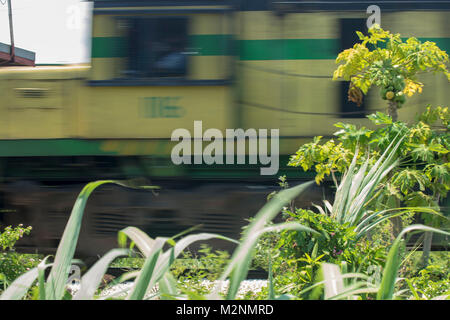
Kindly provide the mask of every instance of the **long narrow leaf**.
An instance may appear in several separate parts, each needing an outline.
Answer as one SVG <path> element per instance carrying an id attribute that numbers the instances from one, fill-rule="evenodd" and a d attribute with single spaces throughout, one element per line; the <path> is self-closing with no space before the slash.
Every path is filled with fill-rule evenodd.
<path id="1" fill-rule="evenodd" d="M 224 281 L 233 271 L 233 274 L 227 295 L 227 299 L 233 299 L 237 292 L 239 286 L 240 280 L 248 270 L 249 265 L 254 246 L 257 239 L 256 234 L 263 230 L 267 223 L 273 219 L 281 210 L 285 205 L 313 184 L 313 182 L 308 182 L 295 187 L 284 190 L 277 194 L 256 214 L 255 218 L 244 232 L 243 239 L 239 246 L 234 252 L 232 258 L 219 280 Z M 218 289 L 217 287 L 209 297 L 213 299 L 218 297 Z"/>
<path id="2" fill-rule="evenodd" d="M 62 298 L 64 294 L 64 289 L 67 281 L 72 260 L 77 244 L 85 207 L 88 199 L 90 195 L 98 186 L 109 183 L 118 183 L 109 179 L 105 181 L 98 181 L 87 184 L 83 189 L 76 200 L 69 219 L 58 247 L 55 257 L 54 264 L 52 268 L 46 284 L 46 298 L 50 300 L 58 300 Z"/>
<path id="3" fill-rule="evenodd" d="M 46 263 L 47 259 L 51 256 L 47 256 L 41 261 L 37 267 L 38 269 L 38 274 L 39 294 L 39 299 L 42 300 L 46 300 L 45 293 L 45 272 L 46 268 L 51 266 L 54 264 L 48 264 Z"/>
<path id="4" fill-rule="evenodd" d="M 174 277 L 168 272 L 166 272 L 163 277 L 159 282 L 159 288 L 161 300 L 165 300 L 169 298 L 169 297 L 173 297 L 177 295 L 177 283 Z"/>
<path id="5" fill-rule="evenodd" d="M 402 239 L 405 234 L 412 231 L 426 231 L 450 235 L 450 233 L 441 230 L 426 226 L 422 225 L 411 225 L 402 230 L 402 232 L 398 235 L 389 251 L 385 266 L 381 283 L 380 288 L 377 295 L 377 300 L 388 300 L 392 299 L 398 271 L 400 264 L 400 259 L 399 254 L 401 242 Z"/>
<path id="6" fill-rule="evenodd" d="M 105 255 L 91 267 L 87 273 L 82 277 L 79 289 L 73 298 L 73 300 L 89 300 L 93 299 L 93 297 L 99 286 L 103 277 L 106 272 L 108 267 L 114 259 L 120 256 L 124 256 L 129 254 L 129 250 L 123 249 L 113 249 Z"/>
<path id="7" fill-rule="evenodd" d="M 190 245 L 196 242 L 200 241 L 204 241 L 216 238 L 235 243 L 240 243 L 233 239 L 216 234 L 210 233 L 199 233 L 201 234 L 189 235 L 179 240 L 173 248 L 160 256 L 155 267 L 155 271 L 151 279 L 151 283 L 155 283 L 159 281 L 169 269 L 171 264 L 179 255 L 182 251 Z"/>
<path id="8" fill-rule="evenodd" d="M 150 283 L 150 280 L 152 276 L 159 256 L 163 247 L 166 242 L 167 238 L 156 238 L 153 246 L 147 257 L 145 262 L 137 278 L 134 283 L 133 287 L 130 293 L 127 298 L 129 300 L 142 300 L 146 293 Z"/>
<path id="9" fill-rule="evenodd" d="M 131 239 L 136 245 L 146 258 L 151 251 L 154 244 L 154 240 L 145 233 L 139 229 L 134 227 L 127 227 L 127 228 L 120 230 L 118 234 L 118 242 L 121 247 L 126 247 L 126 241 L 127 237 Z"/>
<path id="10" fill-rule="evenodd" d="M 36 280 L 38 276 L 38 269 L 37 267 L 30 270 L 13 281 L 0 297 L 0 300 L 18 300 L 22 299 Z"/>
<path id="11" fill-rule="evenodd" d="M 344 291 L 344 284 L 343 279 L 338 266 L 334 264 L 323 263 L 321 267 L 322 269 L 324 281 L 325 291 L 325 299 L 329 299 L 334 296 L 338 295 Z"/>

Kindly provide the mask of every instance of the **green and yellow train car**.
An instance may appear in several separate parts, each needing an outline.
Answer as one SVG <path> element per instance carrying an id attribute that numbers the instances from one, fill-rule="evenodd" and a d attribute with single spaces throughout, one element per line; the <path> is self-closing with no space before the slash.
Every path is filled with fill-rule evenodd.
<path id="1" fill-rule="evenodd" d="M 169 190 L 154 198 L 143 192 L 109 188 L 101 189 L 89 205 L 80 250 L 88 254 L 101 253 L 115 241 L 115 232 L 122 227 L 134 225 L 156 235 L 182 230 L 192 225 L 203 224 L 203 229 L 237 237 L 244 218 L 254 214 L 264 202 L 278 175 L 287 173 L 291 179 L 305 179 L 311 175 L 286 166 L 287 159 L 301 145 L 317 135 L 332 137 L 335 122 L 344 121 L 367 126 L 365 115 L 386 108 L 377 91 L 371 92 L 360 108 L 347 100 L 347 83 L 331 80 L 337 54 L 357 41 L 355 30 L 367 31 L 368 5 L 378 5 L 381 10 L 381 27 L 404 36 L 433 41 L 450 53 L 450 1 L 275 1 L 255 0 L 117 1 L 95 0 L 93 7 L 91 65 L 63 66 L 10 67 L 0 68 L 0 171 L 4 208 L 0 218 L 9 224 L 24 218 L 35 227 L 35 235 L 28 245 L 54 249 L 81 183 L 96 179 L 145 177 Z M 170 141 L 174 129 L 184 128 L 192 132 L 195 120 L 201 120 L 204 128 L 215 128 L 224 132 L 229 128 L 280 129 L 280 170 L 276 176 L 260 176 L 259 165 L 174 165 L 169 157 L 176 142 Z M 425 92 L 408 100 L 407 105 L 399 111 L 399 118 L 407 121 L 426 108 L 426 104 L 446 105 L 450 97 L 446 77 L 424 76 Z"/>

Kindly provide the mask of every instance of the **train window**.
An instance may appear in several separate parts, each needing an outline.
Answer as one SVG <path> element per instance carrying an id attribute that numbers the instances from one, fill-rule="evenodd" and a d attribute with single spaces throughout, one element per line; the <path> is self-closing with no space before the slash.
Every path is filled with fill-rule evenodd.
<path id="1" fill-rule="evenodd" d="M 183 77 L 186 75 L 187 57 L 186 53 L 187 37 L 187 24 L 188 22 L 186 17 L 152 17 L 140 18 L 134 17 L 126 20 L 128 35 L 128 49 L 126 69 L 122 72 L 123 76 L 132 78 L 136 77 L 140 78 L 159 77 Z"/>
<path id="2" fill-rule="evenodd" d="M 356 31 L 360 31 L 367 34 L 366 19 L 340 19 L 341 41 L 341 45 L 340 52 L 345 49 L 351 48 L 359 39 L 357 35 L 356 36 Z M 339 84 L 341 85 L 340 92 L 340 97 L 341 103 L 340 103 L 342 115 L 340 116 L 343 118 L 361 118 L 365 117 L 366 105 L 364 99 L 362 103 L 359 107 L 353 102 L 348 100 L 348 94 L 349 82 L 343 81 Z"/>

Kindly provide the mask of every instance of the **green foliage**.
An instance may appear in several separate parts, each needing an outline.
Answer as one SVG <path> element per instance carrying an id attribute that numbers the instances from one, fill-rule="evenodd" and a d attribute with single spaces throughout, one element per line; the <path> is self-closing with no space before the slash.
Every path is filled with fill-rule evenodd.
<path id="1" fill-rule="evenodd" d="M 41 257 L 37 255 L 27 254 L 22 254 L 12 251 L 8 252 L 4 252 L 0 253 L 0 292 L 13 281 L 20 276 L 20 275 L 37 266 L 37 264 L 41 261 Z"/>
<path id="2" fill-rule="evenodd" d="M 291 157 L 289 166 L 300 166 L 305 170 L 316 170 L 316 182 L 320 183 L 327 176 L 345 172 L 349 166 L 358 145 L 359 149 L 356 163 L 361 166 L 369 157 L 372 162 L 379 158 L 382 153 L 399 134 L 404 137 L 399 146 L 397 153 L 400 159 L 400 165 L 393 169 L 391 178 L 380 185 L 381 189 L 371 203 L 373 209 L 381 210 L 387 208 L 388 200 L 393 198 L 403 202 L 408 206 L 429 206 L 438 210 L 437 199 L 445 198 L 450 187 L 450 166 L 447 159 L 450 145 L 450 137 L 448 128 L 450 116 L 448 108 L 439 107 L 435 108 L 428 107 L 426 111 L 417 117 L 417 122 L 409 125 L 400 121 L 393 123 L 390 117 L 380 112 L 367 117 L 378 127 L 374 130 L 368 131 L 363 135 L 371 139 L 361 139 L 361 135 L 355 135 L 355 128 L 351 126 L 338 125 L 341 129 L 334 134 L 338 137 L 338 143 L 333 140 L 320 144 L 320 137 L 315 138 L 313 142 L 300 147 L 296 154 Z M 341 153 L 342 158 L 338 159 Z"/>
<path id="3" fill-rule="evenodd" d="M 224 270 L 229 260 L 230 256 L 228 252 L 220 250 L 213 251 L 212 247 L 207 244 L 202 244 L 200 249 L 195 253 L 188 251 L 183 252 L 180 259 L 175 260 L 170 269 L 173 276 L 178 280 L 177 285 L 178 289 L 188 294 L 189 295 L 194 293 L 198 295 L 207 295 L 213 287 L 205 285 L 205 280 L 211 282 L 217 280 Z"/>
<path id="4" fill-rule="evenodd" d="M 360 105 L 362 98 L 361 92 L 366 95 L 371 86 L 379 86 L 382 99 L 392 101 L 398 109 L 405 103 L 406 97 L 422 91 L 423 84 L 418 81 L 418 74 L 422 72 L 444 73 L 450 81 L 450 74 L 446 65 L 449 60 L 447 53 L 439 49 L 434 42 L 427 41 L 423 43 L 413 37 L 403 41 L 400 34 L 392 34 L 376 25 L 369 29 L 369 35 L 364 35 L 360 32 L 356 32 L 361 42 L 356 44 L 351 48 L 345 50 L 338 55 L 335 63 L 341 63 L 335 71 L 333 77 L 334 81 L 340 78 L 350 82 L 349 98 Z"/>
<path id="5" fill-rule="evenodd" d="M 315 179 L 318 184 L 327 176 L 336 172 L 343 172 L 349 166 L 355 152 L 344 147 L 345 140 L 337 144 L 336 144 L 334 140 L 330 140 L 320 145 L 321 138 L 323 137 L 319 136 L 314 138 L 313 142 L 301 146 L 295 155 L 291 156 L 288 165 L 296 167 L 301 166 L 305 172 L 313 168 L 317 174 Z"/>
<path id="6" fill-rule="evenodd" d="M 0 234 L 0 286 L 5 287 L 19 276 L 31 268 L 35 267 L 38 262 L 38 257 L 35 255 L 26 255 L 15 252 L 14 247 L 17 241 L 20 240 L 23 236 L 27 235 L 31 232 L 32 228 L 31 226 L 25 228 L 21 223 L 18 227 L 7 226 Z"/>
<path id="7" fill-rule="evenodd" d="M 311 228 L 318 231 L 319 234 L 307 235 L 293 231 L 283 231 L 277 249 L 280 253 L 279 258 L 279 265 L 276 264 L 275 272 L 284 271 L 291 271 L 295 270 L 299 273 L 299 277 L 302 282 L 311 284 L 322 262 L 340 264 L 345 261 L 348 270 L 359 271 L 366 271 L 370 265 L 377 265 L 382 266 L 384 262 L 385 254 L 383 247 L 371 244 L 364 240 L 358 241 L 354 226 L 350 226 L 349 223 L 341 224 L 329 216 L 308 210 L 298 209 L 295 213 L 289 212 L 291 219 Z"/>
<path id="8" fill-rule="evenodd" d="M 31 232 L 32 228 L 31 226 L 24 228 L 22 224 L 21 224 L 13 229 L 12 226 L 10 226 L 6 227 L 2 233 L 0 233 L 0 246 L 3 251 L 13 249 L 15 243 L 25 235 L 27 235 Z"/>
<path id="9" fill-rule="evenodd" d="M 377 300 L 388 300 L 393 299 L 398 274 L 401 264 L 400 251 L 404 249 L 405 243 L 404 245 L 403 237 L 406 233 L 419 231 L 428 232 L 440 233 L 441 234 L 450 235 L 448 232 L 441 230 L 422 225 L 410 225 L 402 230 L 395 240 L 390 249 L 387 257 L 385 266 L 383 271 L 383 275 L 380 287 L 377 293 Z"/>
<path id="10" fill-rule="evenodd" d="M 171 268 L 172 274 L 181 281 L 193 280 L 194 281 L 206 279 L 212 281 L 216 280 L 224 270 L 225 266 L 229 261 L 230 256 L 227 251 L 217 250 L 213 251 L 212 247 L 206 244 L 202 244 L 200 249 L 195 253 L 188 251 L 182 253 L 181 259 L 177 259 L 173 264 Z"/>
<path id="11" fill-rule="evenodd" d="M 177 241 L 173 238 L 159 238 L 153 239 L 137 228 L 127 227 L 119 232 L 118 240 L 123 247 L 127 244 L 127 238 L 131 240 L 131 247 L 137 247 L 145 258 L 144 264 L 140 270 L 122 275 L 114 284 L 133 279 L 133 286 L 126 299 L 146 299 L 155 285 L 159 283 L 159 291 L 157 295 L 162 299 L 167 298 L 186 297 L 177 290 L 175 281 L 169 270 L 176 258 L 189 246 L 196 241 L 207 241 L 214 238 L 240 243 L 221 275 L 219 280 L 231 279 L 226 295 L 228 299 L 235 299 L 241 282 L 246 277 L 251 260 L 255 243 L 266 232 L 278 232 L 286 229 L 297 230 L 314 233 L 314 230 L 296 223 L 286 223 L 266 226 L 280 211 L 283 207 L 307 188 L 312 183 L 306 183 L 283 191 L 278 194 L 260 210 L 245 232 L 241 243 L 219 235 L 204 233 L 185 236 Z M 72 261 L 74 250 L 79 234 L 81 221 L 89 195 L 99 186 L 105 183 L 117 183 L 113 181 L 99 181 L 86 185 L 76 201 L 56 254 L 55 262 L 51 263 L 46 263 L 47 257 L 36 267 L 18 277 L 0 296 L 1 300 L 21 299 L 29 293 L 34 297 L 40 299 L 71 299 L 70 295 L 65 288 L 69 272 L 69 268 Z M 98 293 L 98 287 L 107 268 L 116 257 L 128 255 L 129 251 L 122 249 L 113 249 L 104 256 L 82 277 L 80 288 L 73 297 L 74 300 L 81 299 L 94 299 Z M 215 287 L 208 297 L 213 298 L 222 298 Z M 207 258 L 218 257 L 208 249 L 204 249 Z M 187 295 L 188 297 L 205 298 L 195 292 Z M 51 267 L 49 277 L 45 279 L 45 269 Z M 162 250 L 165 243 L 170 246 L 166 251 Z M 220 253 L 220 259 L 225 259 L 224 254 Z M 105 298 L 115 298 L 110 295 Z M 33 285 L 37 282 L 38 286 Z"/>
<path id="12" fill-rule="evenodd" d="M 450 274 L 448 271 L 448 266 L 446 267 L 441 265 L 431 264 L 424 269 L 419 271 L 418 275 L 407 280 L 408 285 L 410 289 L 414 299 L 421 300 L 427 300 L 439 296 L 450 295 Z"/>

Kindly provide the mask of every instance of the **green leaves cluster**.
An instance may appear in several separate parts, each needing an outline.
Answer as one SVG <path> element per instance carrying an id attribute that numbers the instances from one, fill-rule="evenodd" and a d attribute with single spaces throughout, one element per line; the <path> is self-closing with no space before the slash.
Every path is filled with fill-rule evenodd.
<path id="1" fill-rule="evenodd" d="M 435 264 L 431 264 L 425 268 L 420 271 L 418 275 L 410 279 L 406 280 L 409 288 L 413 295 L 415 300 L 425 300 L 430 299 L 434 297 L 445 295 L 450 295 L 450 273 L 448 273 L 448 266 L 447 268 L 443 266 Z"/>
<path id="2" fill-rule="evenodd" d="M 344 146 L 345 141 L 336 144 L 335 140 L 329 140 L 322 144 L 320 144 L 322 137 L 320 136 L 314 138 L 313 142 L 301 146 L 295 155 L 291 156 L 288 165 L 296 167 L 301 166 L 305 172 L 313 168 L 314 168 L 317 174 L 315 178 L 317 185 L 327 176 L 336 172 L 344 172 L 345 170 L 350 164 L 353 157 L 353 151 L 346 148 Z"/>
<path id="3" fill-rule="evenodd" d="M 25 227 L 21 224 L 16 227 L 8 226 L 0 233 L 0 284 L 4 287 L 26 271 L 36 266 L 40 259 L 34 255 L 26 255 L 15 252 L 14 247 L 17 241 L 32 231 L 32 226 Z"/>
<path id="4" fill-rule="evenodd" d="M 427 41 L 423 43 L 416 38 L 412 37 L 404 41 L 399 34 L 394 34 L 384 30 L 375 24 L 369 31 L 369 35 L 365 35 L 358 31 L 357 34 L 361 42 L 356 44 L 351 48 L 345 50 L 338 55 L 335 63 L 341 63 L 335 71 L 333 77 L 334 81 L 341 78 L 351 82 L 349 95 L 354 90 L 361 90 L 365 95 L 373 85 L 381 88 L 381 98 L 392 101 L 399 107 L 406 101 L 406 96 L 411 96 L 417 92 L 421 93 L 423 84 L 418 81 L 418 74 L 422 72 L 444 73 L 450 81 L 450 73 L 447 68 L 449 58 L 446 52 L 441 50 L 434 42 Z"/>
<path id="5" fill-rule="evenodd" d="M 410 125 L 403 122 L 393 122 L 391 118 L 384 113 L 378 112 L 367 117 L 376 125 L 376 130 L 370 130 L 363 127 L 358 129 L 353 125 L 336 124 L 340 130 L 335 133 L 338 142 L 332 139 L 320 145 L 320 137 L 315 138 L 313 142 L 304 145 L 290 158 L 289 166 L 300 166 L 305 170 L 316 170 L 316 183 L 322 182 L 326 177 L 336 173 L 344 173 L 349 166 L 358 145 L 360 149 L 357 159 L 357 164 L 361 166 L 368 157 L 374 161 L 379 158 L 383 150 L 400 134 L 404 138 L 399 147 L 397 153 L 401 160 L 400 165 L 393 169 L 391 178 L 381 184 L 381 190 L 377 195 L 376 203 L 379 209 L 386 208 L 386 198 L 394 197 L 401 201 L 405 201 L 406 206 L 425 206 L 438 207 L 437 199 L 446 197 L 450 186 L 450 166 L 448 160 L 448 156 L 450 145 L 449 124 L 450 114 L 447 107 L 440 107 L 434 108 L 428 107 L 424 113 L 418 116 L 417 121 Z"/>
<path id="6" fill-rule="evenodd" d="M 10 250 L 14 247 L 15 243 L 25 235 L 27 235 L 31 232 L 32 228 L 31 226 L 26 227 L 26 228 L 21 224 L 18 226 L 13 228 L 12 226 L 7 226 L 0 235 L 0 246 L 2 250 Z"/>
<path id="7" fill-rule="evenodd" d="M 302 267 L 310 262 L 304 259 L 309 257 L 313 260 L 323 256 L 323 261 L 334 263 L 339 263 L 346 260 L 356 270 L 361 266 L 362 260 L 366 260 L 366 267 L 370 264 L 381 264 L 383 261 L 383 252 L 374 247 L 370 248 L 366 247 L 363 241 L 358 242 L 357 235 L 355 228 L 348 223 L 340 223 L 334 219 L 327 215 L 316 213 L 310 210 L 297 209 L 295 213 L 288 212 L 292 220 L 315 229 L 319 233 L 310 235 L 293 231 L 282 231 L 278 246 L 284 261 L 289 261 L 293 259 L 298 262 L 297 266 Z M 367 251 L 361 249 L 368 249 Z"/>

